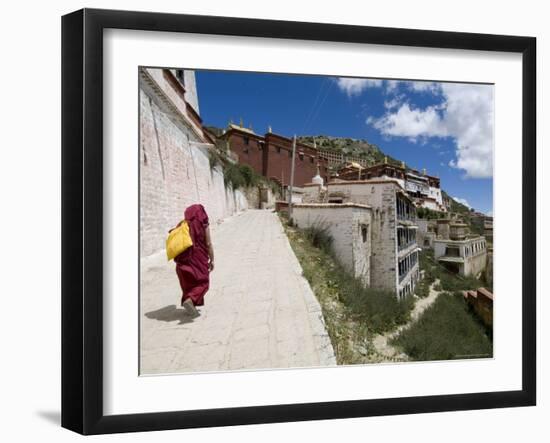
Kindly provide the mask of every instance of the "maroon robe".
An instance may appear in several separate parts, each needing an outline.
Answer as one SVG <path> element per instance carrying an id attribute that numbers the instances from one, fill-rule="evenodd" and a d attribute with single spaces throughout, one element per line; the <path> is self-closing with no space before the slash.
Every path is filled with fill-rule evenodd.
<path id="1" fill-rule="evenodd" d="M 174 259 L 176 266 L 176 271 L 182 290 L 182 302 L 189 298 L 195 306 L 202 306 L 204 303 L 204 297 L 209 288 L 209 258 L 208 247 L 206 243 L 206 232 L 209 222 L 208 217 L 204 208 L 201 204 L 195 204 L 188 207 L 185 211 L 185 219 L 188 223 L 193 245 Z"/>

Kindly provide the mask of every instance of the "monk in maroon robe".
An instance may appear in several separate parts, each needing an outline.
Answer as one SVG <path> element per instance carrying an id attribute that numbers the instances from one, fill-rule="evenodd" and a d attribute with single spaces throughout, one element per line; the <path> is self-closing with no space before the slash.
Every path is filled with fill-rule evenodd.
<path id="1" fill-rule="evenodd" d="M 181 305 L 192 315 L 200 315 L 194 306 L 202 306 L 204 303 L 204 297 L 209 288 L 209 275 L 214 267 L 214 257 L 209 227 L 209 221 L 208 216 L 204 208 L 201 204 L 195 204 L 188 207 L 185 211 L 185 220 L 187 221 L 193 245 L 174 259 L 176 266 L 176 271 L 182 291 Z"/>

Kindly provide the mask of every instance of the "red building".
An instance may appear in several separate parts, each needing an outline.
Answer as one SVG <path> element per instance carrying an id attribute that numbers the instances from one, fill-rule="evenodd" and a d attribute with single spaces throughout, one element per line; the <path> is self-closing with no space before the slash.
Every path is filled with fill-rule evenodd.
<path id="1" fill-rule="evenodd" d="M 292 165 L 292 139 L 269 132 L 262 136 L 255 133 L 250 129 L 231 124 L 226 131 L 220 138 L 227 141 L 229 150 L 238 156 L 239 163 L 248 164 L 258 173 L 283 185 L 289 185 Z M 294 185 L 299 187 L 307 183 L 311 183 L 312 178 L 316 175 L 318 164 L 321 177 L 327 182 L 329 174 L 327 160 L 319 156 L 319 151 L 311 146 L 297 142 L 295 156 Z"/>

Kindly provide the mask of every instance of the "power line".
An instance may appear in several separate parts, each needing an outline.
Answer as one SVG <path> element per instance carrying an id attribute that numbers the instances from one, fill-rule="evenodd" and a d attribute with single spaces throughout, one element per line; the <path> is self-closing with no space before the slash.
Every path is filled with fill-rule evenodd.
<path id="1" fill-rule="evenodd" d="M 334 82 L 329 80 L 329 82 L 330 82 L 322 101 L 320 103 L 313 117 L 308 124 L 304 129 L 304 131 L 308 129 L 309 126 L 315 122 L 331 90 L 334 83 Z"/>
<path id="2" fill-rule="evenodd" d="M 323 80 L 319 89 L 317 93 L 317 95 L 312 107 L 311 107 L 306 119 L 305 118 L 301 131 L 303 135 L 304 131 L 308 124 L 310 119 L 314 113 L 315 110 L 323 91 L 325 84 L 326 86 L 327 79 L 323 77 Z"/>

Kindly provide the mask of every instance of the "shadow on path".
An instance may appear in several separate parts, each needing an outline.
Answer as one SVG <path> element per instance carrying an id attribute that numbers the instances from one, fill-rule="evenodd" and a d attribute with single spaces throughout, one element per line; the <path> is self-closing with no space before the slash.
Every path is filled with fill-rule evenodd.
<path id="1" fill-rule="evenodd" d="M 189 315 L 183 308 L 179 309 L 174 305 L 169 305 L 157 310 L 145 313 L 145 316 L 150 319 L 167 322 L 179 321 L 179 325 L 190 323 L 192 323 L 196 317 Z"/>

